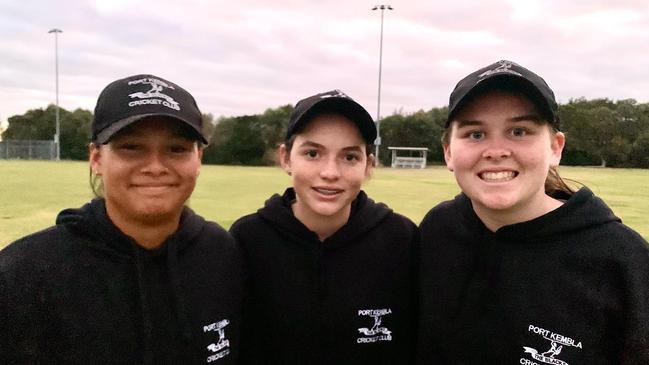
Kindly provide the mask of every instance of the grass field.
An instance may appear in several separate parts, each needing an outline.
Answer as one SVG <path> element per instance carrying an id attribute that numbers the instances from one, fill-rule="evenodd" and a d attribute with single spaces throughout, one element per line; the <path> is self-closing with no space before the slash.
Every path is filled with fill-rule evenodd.
<path id="1" fill-rule="evenodd" d="M 86 162 L 19 161 L 0 160 L 0 248 L 20 237 L 52 225 L 57 213 L 62 209 L 81 206 L 92 197 L 88 183 L 88 166 Z M 291 181 L 278 167 L 249 167 L 204 165 L 201 170 L 201 177 L 189 205 L 196 211 L 208 219 L 216 221 L 227 229 L 240 216 L 253 212 L 273 193 L 282 192 Z M 452 175 L 444 167 L 436 166 L 422 170 L 412 170 L 381 168 L 376 170 L 364 188 L 374 200 L 383 202 L 418 223 L 433 205 L 451 198 L 459 192 Z M 623 221 L 649 240 L 649 170 L 635 169 L 615 169 L 562 167 L 561 172 L 563 176 L 583 183 L 605 200 Z"/>

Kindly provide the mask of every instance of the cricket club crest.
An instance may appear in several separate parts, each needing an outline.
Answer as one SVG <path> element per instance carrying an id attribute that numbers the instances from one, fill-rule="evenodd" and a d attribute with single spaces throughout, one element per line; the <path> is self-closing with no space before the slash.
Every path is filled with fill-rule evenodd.
<path id="1" fill-rule="evenodd" d="M 207 363 L 215 361 L 226 356 L 230 353 L 230 343 L 225 334 L 225 330 L 230 322 L 226 319 L 221 320 L 203 327 L 203 330 L 205 333 L 210 332 L 217 332 L 219 337 L 217 343 L 211 343 L 207 348 L 211 354 L 207 358 Z"/>
<path id="2" fill-rule="evenodd" d="M 480 81 L 484 78 L 490 75 L 498 73 L 508 73 L 519 76 L 523 76 L 518 72 L 510 68 L 513 66 L 519 66 L 515 63 L 510 61 L 504 60 L 500 60 L 497 67 L 486 71 L 479 75 L 478 78 Z"/>
<path id="3" fill-rule="evenodd" d="M 580 341 L 576 341 L 571 338 L 533 325 L 529 325 L 528 331 L 539 335 L 550 342 L 550 348 L 546 351 L 541 353 L 537 350 L 533 348 L 524 346 L 523 348 L 526 354 L 529 354 L 534 359 L 541 362 L 554 365 L 569 365 L 568 363 L 555 357 L 560 354 L 564 347 L 575 347 L 583 350 L 582 344 Z M 521 357 L 521 364 L 528 360 Z"/>
<path id="4" fill-rule="evenodd" d="M 370 328 L 358 328 L 359 333 L 363 335 L 357 339 L 357 343 L 372 343 L 380 341 L 392 341 L 392 332 L 386 327 L 382 325 L 382 317 L 392 313 L 391 309 L 387 309 L 374 309 L 358 310 L 358 316 L 369 316 L 373 318 L 374 322 L 373 326 Z"/>
<path id="5" fill-rule="evenodd" d="M 173 89 L 175 88 L 173 86 L 159 79 L 146 77 L 141 79 L 130 81 L 128 85 L 137 85 L 141 84 L 148 85 L 152 88 L 144 93 L 142 91 L 129 94 L 129 97 L 136 100 L 130 102 L 129 105 L 131 107 L 139 105 L 152 104 L 161 104 L 175 110 L 180 110 L 179 103 L 175 101 L 172 97 L 163 93 L 164 88 Z"/>
<path id="6" fill-rule="evenodd" d="M 340 90 L 338 89 L 336 89 L 329 92 L 325 93 L 324 93 L 319 96 L 321 99 L 333 97 L 338 97 L 350 99 L 351 98 Z"/>

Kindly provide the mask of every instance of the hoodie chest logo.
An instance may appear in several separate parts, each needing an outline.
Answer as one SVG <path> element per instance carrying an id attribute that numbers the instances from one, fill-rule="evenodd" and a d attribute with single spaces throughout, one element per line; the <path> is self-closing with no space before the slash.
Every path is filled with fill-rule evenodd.
<path id="1" fill-rule="evenodd" d="M 533 325 L 529 325 L 528 331 L 538 335 L 550 342 L 550 348 L 544 352 L 540 352 L 536 349 L 529 347 L 523 347 L 524 352 L 534 359 L 543 363 L 555 365 L 569 365 L 568 363 L 558 358 L 563 349 L 573 347 L 580 349 L 583 349 L 581 341 L 577 341 L 571 338 L 555 332 Z M 520 364 L 531 365 L 537 363 L 525 358 L 520 358 Z"/>
<path id="2" fill-rule="evenodd" d="M 362 327 L 364 328 L 358 328 L 358 332 L 363 336 L 357 337 L 357 343 L 372 343 L 380 341 L 392 341 L 392 333 L 386 326 L 382 325 L 382 319 L 383 317 L 392 313 L 391 308 L 387 309 L 367 309 L 358 311 L 358 316 L 367 316 L 373 318 L 374 322 L 373 326 L 370 328 Z"/>
<path id="3" fill-rule="evenodd" d="M 216 332 L 218 335 L 218 341 L 207 346 L 207 348 L 209 355 L 206 362 L 210 363 L 217 360 L 229 355 L 230 351 L 230 343 L 226 336 L 225 331 L 230 322 L 226 319 L 204 326 L 203 329 L 204 333 L 212 332 Z"/>

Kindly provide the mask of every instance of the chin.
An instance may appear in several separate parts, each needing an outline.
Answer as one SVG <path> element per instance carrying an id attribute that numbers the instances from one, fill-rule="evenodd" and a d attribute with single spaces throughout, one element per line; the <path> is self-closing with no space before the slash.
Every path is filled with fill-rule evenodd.
<path id="1" fill-rule="evenodd" d="M 488 209 L 493 210 L 505 210 L 510 209 L 515 206 L 518 202 L 515 197 L 501 196 L 478 197 L 477 201 L 479 202 L 479 204 Z"/>
<path id="2" fill-rule="evenodd" d="M 333 216 L 335 215 L 342 211 L 342 209 L 337 207 L 319 207 L 313 210 L 320 216 L 327 217 Z"/>
<path id="3" fill-rule="evenodd" d="M 182 210 L 182 205 L 178 207 L 167 204 L 160 204 L 152 203 L 141 207 L 138 211 L 139 214 L 144 217 L 157 218 L 155 217 L 161 218 L 169 216 Z"/>

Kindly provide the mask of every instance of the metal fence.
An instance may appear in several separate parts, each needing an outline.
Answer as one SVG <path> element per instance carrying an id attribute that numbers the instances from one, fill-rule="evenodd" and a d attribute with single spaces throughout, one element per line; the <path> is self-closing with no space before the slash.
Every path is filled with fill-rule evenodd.
<path id="1" fill-rule="evenodd" d="M 54 141 L 50 140 L 5 140 L 0 142 L 0 159 L 30 159 L 52 160 L 56 159 L 56 145 Z"/>

